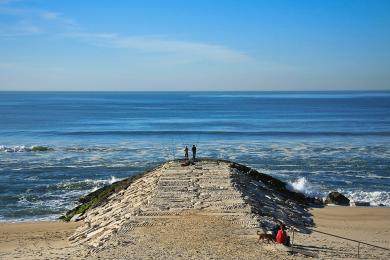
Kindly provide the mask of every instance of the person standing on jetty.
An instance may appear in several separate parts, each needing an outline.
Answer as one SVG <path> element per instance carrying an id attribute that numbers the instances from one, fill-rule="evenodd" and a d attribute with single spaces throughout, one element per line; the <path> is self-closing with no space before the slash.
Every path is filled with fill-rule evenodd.
<path id="1" fill-rule="evenodd" d="M 193 159 L 195 162 L 196 155 L 196 151 L 197 149 L 195 145 L 193 145 L 192 148 Z"/>
<path id="2" fill-rule="evenodd" d="M 185 151 L 185 158 L 187 161 L 189 157 L 188 150 L 189 152 L 188 146 L 185 146 L 184 153 Z"/>

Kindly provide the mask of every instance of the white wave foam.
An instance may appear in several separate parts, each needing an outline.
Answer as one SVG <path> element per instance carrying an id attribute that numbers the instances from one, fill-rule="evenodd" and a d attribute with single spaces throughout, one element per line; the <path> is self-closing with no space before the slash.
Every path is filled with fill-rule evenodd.
<path id="1" fill-rule="evenodd" d="M 390 192 L 380 191 L 373 191 L 369 192 L 363 191 L 342 191 L 348 198 L 354 201 L 362 201 L 369 202 L 373 206 L 378 206 L 382 204 L 383 205 L 387 207 L 390 207 Z"/>
<path id="2" fill-rule="evenodd" d="M 0 151 L 5 152 L 24 152 L 26 150 L 26 146 L 23 145 L 19 146 L 8 146 L 0 145 Z"/>
<path id="3" fill-rule="evenodd" d="M 123 180 L 120 178 L 116 178 L 115 176 L 111 176 L 111 178 L 108 182 L 111 184 L 118 181 Z"/>
<path id="4" fill-rule="evenodd" d="M 74 181 L 64 181 L 51 186 L 49 185 L 45 187 L 50 188 L 46 193 L 39 195 L 30 193 L 33 190 L 26 190 L 26 193 L 18 195 L 17 208 L 21 210 L 27 209 L 32 212 L 36 211 L 40 213 L 36 215 L 28 215 L 17 218 L 18 217 L 5 218 L 0 215 L 0 222 L 15 222 L 26 221 L 47 220 L 56 219 L 66 211 L 78 205 L 77 199 L 104 186 L 104 185 L 111 184 L 122 179 L 111 175 L 110 178 L 104 179 L 89 179 Z"/>
<path id="5" fill-rule="evenodd" d="M 0 216 L 0 223 L 11 223 L 30 222 L 36 222 L 54 220 L 58 220 L 59 217 L 63 215 L 64 214 L 49 214 L 51 215 L 39 216 L 28 216 L 16 218 L 6 218 L 2 216 Z"/>
<path id="6" fill-rule="evenodd" d="M 46 146 L 38 145 L 34 145 L 30 146 L 20 145 L 10 146 L 0 145 L 0 152 L 42 152 L 49 151 L 53 150 L 53 148 Z"/>
<path id="7" fill-rule="evenodd" d="M 361 201 L 370 202 L 371 206 L 376 206 L 383 205 L 390 208 L 390 192 L 382 191 L 359 191 L 337 190 L 353 201 Z M 314 185 L 309 182 L 305 177 L 301 177 L 293 181 L 288 182 L 288 189 L 297 192 L 302 193 L 307 196 L 315 197 L 324 198 L 328 195 L 330 191 L 329 192 L 321 191 L 315 188 Z"/>
<path id="8" fill-rule="evenodd" d="M 20 195 L 17 203 L 20 205 L 28 205 L 30 203 L 27 199 L 25 195 Z"/>
<path id="9" fill-rule="evenodd" d="M 301 177 L 293 181 L 289 181 L 288 184 L 287 188 L 292 191 L 298 192 L 303 194 L 307 196 L 314 197 L 322 197 L 325 195 L 324 193 L 320 191 L 315 189 L 313 185 L 304 177 Z"/>
<path id="10" fill-rule="evenodd" d="M 99 180 L 88 179 L 84 179 L 86 180 L 72 181 L 64 181 L 57 184 L 55 184 L 55 189 L 62 190 L 82 190 L 91 186 L 101 186 L 109 182 L 107 181 L 109 180 L 105 180 L 97 179 Z"/>
<path id="11" fill-rule="evenodd" d="M 56 189 L 65 190 L 86 190 L 84 189 L 92 186 L 93 191 L 98 189 L 105 185 L 114 183 L 115 182 L 122 180 L 122 178 L 118 178 L 114 176 L 110 176 L 110 178 L 108 179 L 87 179 L 76 181 L 64 181 L 54 185 Z"/>

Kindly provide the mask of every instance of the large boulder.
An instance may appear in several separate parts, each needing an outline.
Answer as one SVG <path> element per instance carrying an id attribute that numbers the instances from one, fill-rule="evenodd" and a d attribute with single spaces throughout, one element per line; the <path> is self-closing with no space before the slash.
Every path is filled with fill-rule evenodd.
<path id="1" fill-rule="evenodd" d="M 350 204 L 350 200 L 342 194 L 338 192 L 334 191 L 334 192 L 329 193 L 327 197 L 326 196 L 325 204 L 333 204 L 338 205 L 349 206 Z"/>

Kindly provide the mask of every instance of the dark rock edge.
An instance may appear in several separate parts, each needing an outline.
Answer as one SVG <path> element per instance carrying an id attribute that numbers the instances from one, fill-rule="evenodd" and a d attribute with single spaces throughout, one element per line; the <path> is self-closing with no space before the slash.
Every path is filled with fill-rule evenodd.
<path id="1" fill-rule="evenodd" d="M 151 169 L 144 172 L 103 187 L 87 195 L 82 197 L 78 200 L 81 204 L 69 211 L 64 215 L 58 218 L 67 222 L 71 220 L 73 216 L 77 215 L 81 216 L 90 209 L 106 204 L 108 201 L 108 197 L 113 194 L 126 189 L 137 180 L 152 172 L 163 165 L 171 161 L 167 161 L 156 166 Z M 200 159 L 196 161 L 212 161 L 229 163 L 231 168 L 237 169 L 244 174 L 248 175 L 254 179 L 262 182 L 267 186 L 279 192 L 284 198 L 292 200 L 304 206 L 315 205 L 319 206 L 321 204 L 316 198 L 308 197 L 301 193 L 294 192 L 289 190 L 286 183 L 267 174 L 261 173 L 251 168 L 241 164 L 227 160 L 213 159 Z M 172 160 L 179 162 L 185 162 L 185 160 Z"/>

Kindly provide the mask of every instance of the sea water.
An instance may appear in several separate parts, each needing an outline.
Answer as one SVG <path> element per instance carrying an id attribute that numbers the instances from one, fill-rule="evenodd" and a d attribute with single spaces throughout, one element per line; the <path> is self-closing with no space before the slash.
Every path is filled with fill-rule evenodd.
<path id="1" fill-rule="evenodd" d="M 197 144 L 199 156 L 232 160 L 252 167 L 288 182 L 291 189 L 313 196 L 324 196 L 330 191 L 336 190 L 342 192 L 352 199 L 369 201 L 374 205 L 390 206 L 390 92 L 0 92 L 0 221 L 12 221 L 53 219 L 75 206 L 79 197 L 110 183 L 141 172 L 167 160 L 184 157 L 183 146 Z"/>

